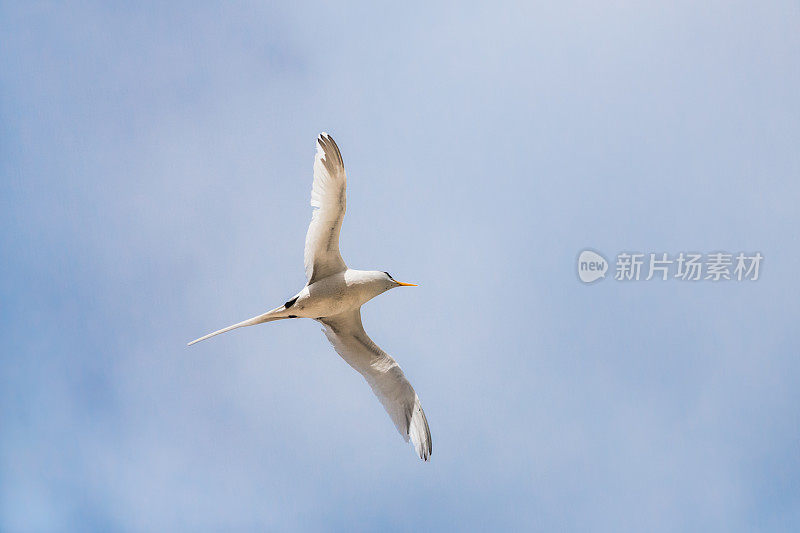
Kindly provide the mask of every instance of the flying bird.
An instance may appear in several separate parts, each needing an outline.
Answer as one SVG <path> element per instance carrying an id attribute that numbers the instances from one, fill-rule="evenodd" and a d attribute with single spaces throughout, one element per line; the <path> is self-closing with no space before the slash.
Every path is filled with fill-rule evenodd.
<path id="1" fill-rule="evenodd" d="M 192 341 L 189 345 L 238 328 L 284 319 L 309 318 L 320 322 L 329 341 L 343 359 L 363 376 L 381 402 L 406 442 L 410 439 L 419 457 L 427 462 L 432 452 L 432 440 L 427 420 L 416 392 L 395 360 L 373 342 L 363 329 L 360 306 L 376 296 L 396 287 L 417 285 L 396 281 L 388 272 L 348 269 L 339 251 L 339 235 L 346 208 L 346 176 L 342 157 L 336 142 L 325 132 L 317 137 L 317 148 L 314 164 L 314 177 L 311 195 L 312 217 L 305 240 L 304 260 L 307 283 L 301 291 L 282 305 L 265 313 L 219 330 Z"/>

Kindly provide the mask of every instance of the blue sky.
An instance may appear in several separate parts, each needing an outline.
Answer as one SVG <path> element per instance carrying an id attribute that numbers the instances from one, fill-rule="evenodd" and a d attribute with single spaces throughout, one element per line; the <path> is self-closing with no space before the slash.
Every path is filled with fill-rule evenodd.
<path id="1" fill-rule="evenodd" d="M 353 530 L 794 531 L 800 526 L 799 249 L 800 12 L 796 3 L 690 2 L 547 2 L 516 4 L 332 4 L 194 3 L 9 2 L 0 6 L 0 314 L 0 529 L 7 531 Z M 279 305 L 303 286 L 302 247 L 308 221 L 314 138 L 323 129 L 336 137 L 348 170 L 350 197 L 340 245 L 350 267 L 383 270 L 421 287 L 390 292 L 366 305 L 363 323 L 375 341 L 398 359 L 423 401 L 434 439 L 433 461 L 424 465 L 401 439 L 367 386 L 333 351 L 314 321 L 283 322 L 240 330 L 187 349 L 187 340 Z M 586 247 L 603 252 L 760 251 L 765 258 L 758 282 L 578 282 L 574 259 Z"/>

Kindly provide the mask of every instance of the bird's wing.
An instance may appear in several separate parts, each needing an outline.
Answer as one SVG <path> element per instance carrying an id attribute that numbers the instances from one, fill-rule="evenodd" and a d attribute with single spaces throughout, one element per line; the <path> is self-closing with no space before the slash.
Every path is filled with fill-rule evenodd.
<path id="1" fill-rule="evenodd" d="M 418 397 L 396 361 L 377 346 L 364 331 L 361 319 L 360 309 L 320 319 L 325 327 L 324 332 L 335 349 L 348 364 L 361 373 L 383 405 L 401 434 L 407 442 L 410 438 L 419 457 L 427 462 L 432 452 L 432 443 L 428 423 Z"/>
<path id="2" fill-rule="evenodd" d="M 314 178 L 310 203 L 314 209 L 306 237 L 304 257 L 305 269 L 309 284 L 333 274 L 346 270 L 346 266 L 339 252 L 339 235 L 346 208 L 346 176 L 342 158 L 337 145 L 327 133 L 323 133 L 318 136 L 314 167 Z"/>

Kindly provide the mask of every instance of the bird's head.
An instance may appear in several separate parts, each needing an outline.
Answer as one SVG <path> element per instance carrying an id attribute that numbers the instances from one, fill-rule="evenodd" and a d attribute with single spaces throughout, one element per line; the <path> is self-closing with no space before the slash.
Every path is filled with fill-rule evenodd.
<path id="1" fill-rule="evenodd" d="M 375 280 L 380 284 L 384 291 L 394 288 L 402 286 L 417 286 L 417 285 L 409 283 L 400 282 L 395 280 L 388 272 L 376 271 L 372 273 Z"/>

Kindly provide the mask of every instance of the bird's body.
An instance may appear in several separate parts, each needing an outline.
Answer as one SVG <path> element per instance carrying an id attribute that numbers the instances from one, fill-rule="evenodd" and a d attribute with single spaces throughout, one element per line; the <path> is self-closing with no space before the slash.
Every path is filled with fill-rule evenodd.
<path id="1" fill-rule="evenodd" d="M 290 314 L 305 318 L 317 318 L 335 315 L 356 309 L 376 296 L 392 288 L 386 279 L 386 273 L 348 269 L 343 272 L 331 275 L 304 287 L 297 296 L 297 300 L 289 309 Z"/>
<path id="2" fill-rule="evenodd" d="M 367 301 L 395 287 L 413 285 L 395 281 L 387 272 L 355 270 L 347 267 L 339 252 L 339 234 L 346 207 L 346 179 L 342 157 L 337 146 L 331 137 L 324 133 L 319 136 L 315 161 L 311 205 L 315 208 L 306 238 L 305 255 L 305 266 L 308 282 L 304 288 L 285 304 L 260 315 L 214 332 L 189 343 L 190 345 L 236 328 L 284 319 L 311 318 L 323 323 L 325 335 L 344 360 L 362 374 L 382 403 L 405 440 L 411 439 L 418 454 L 424 460 L 428 460 L 432 451 L 431 437 L 426 418 L 416 393 L 393 358 L 381 350 L 367 335 L 362 326 L 360 308 Z"/>

